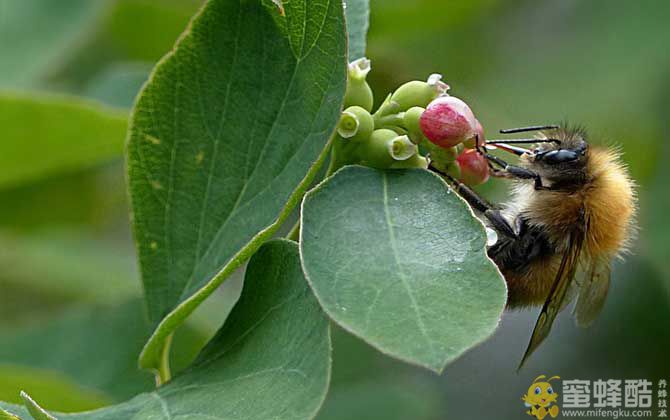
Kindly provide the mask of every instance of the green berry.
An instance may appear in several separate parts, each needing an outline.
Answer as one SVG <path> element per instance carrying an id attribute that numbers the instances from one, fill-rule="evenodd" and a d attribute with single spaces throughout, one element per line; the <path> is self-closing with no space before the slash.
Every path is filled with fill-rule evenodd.
<path id="1" fill-rule="evenodd" d="M 391 101 L 397 103 L 400 110 L 404 111 L 414 107 L 426 107 L 429 103 L 440 95 L 446 93 L 450 87 L 441 81 L 441 75 L 437 74 L 432 74 L 426 82 L 420 81 L 411 81 L 404 84 L 395 91 L 391 97 Z"/>
<path id="2" fill-rule="evenodd" d="M 379 130 L 374 130 L 368 141 L 362 144 L 359 149 L 359 155 L 361 164 L 371 167 L 381 169 L 389 168 L 395 161 L 395 160 L 391 154 L 389 145 L 395 138 L 399 137 L 395 131 L 388 129 L 377 129 Z"/>
<path id="3" fill-rule="evenodd" d="M 391 164 L 391 168 L 395 169 L 408 168 L 415 168 L 428 169 L 428 160 L 417 153 L 412 156 L 408 159 L 403 161 L 397 161 Z"/>
<path id="4" fill-rule="evenodd" d="M 361 107 L 357 106 L 352 106 L 343 111 L 337 127 L 337 131 L 340 136 L 353 142 L 361 142 L 368 139 L 374 129 L 374 122 L 373 118 L 368 111 Z"/>
<path id="5" fill-rule="evenodd" d="M 403 124 L 407 131 L 410 138 L 415 144 L 419 144 L 423 140 L 424 136 L 421 130 L 420 124 L 420 120 L 421 116 L 425 109 L 421 107 L 412 107 L 405 112 L 403 116 Z"/>
<path id="6" fill-rule="evenodd" d="M 445 172 L 450 164 L 455 161 L 458 155 L 456 147 L 443 148 L 438 146 L 426 139 L 421 142 L 421 146 L 426 150 L 430 157 L 432 165 L 441 172 Z"/>
<path id="7" fill-rule="evenodd" d="M 447 167 L 445 173 L 449 175 L 453 178 L 457 180 L 461 178 L 461 169 L 460 165 L 458 161 L 454 161 L 448 166 Z"/>

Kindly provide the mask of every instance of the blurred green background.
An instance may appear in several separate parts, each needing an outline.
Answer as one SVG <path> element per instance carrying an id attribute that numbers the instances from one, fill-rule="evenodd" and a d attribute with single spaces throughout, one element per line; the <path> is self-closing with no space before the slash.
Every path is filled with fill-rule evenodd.
<path id="1" fill-rule="evenodd" d="M 670 2 L 663 0 L 635 2 L 616 0 L 467 0 L 372 0 L 368 55 L 374 66 L 369 79 L 379 99 L 404 81 L 424 78 L 433 71 L 443 73 L 454 94 L 469 102 L 491 138 L 501 128 L 566 120 L 587 126 L 593 143 L 619 146 L 638 186 L 640 231 L 631 256 L 615 265 L 612 288 L 602 315 L 589 330 L 576 329 L 567 311 L 559 318 L 552 335 L 519 374 L 515 371 L 535 319 L 536 310 L 506 313 L 495 336 L 451 364 L 441 377 L 388 359 L 342 331 L 335 330 L 333 383 L 320 419 L 448 419 L 525 418 L 521 397 L 538 374 L 574 379 L 670 378 L 670 218 L 668 159 L 670 155 Z M 121 400 L 152 387 L 152 376 L 136 370 L 136 358 L 148 333 L 139 297 L 141 293 L 129 228 L 121 148 L 116 158 L 106 157 L 77 170 L 62 168 L 25 181 L 0 183 L 0 400 L 16 401 L 21 388 L 54 410 L 82 410 Z M 0 0 L 0 96 L 76 95 L 94 99 L 126 115 L 136 93 L 157 60 L 169 50 L 200 2 L 193 0 L 23 0 Z M 241 282 L 239 274 L 201 308 L 177 334 L 174 366 L 184 366 L 224 318 L 239 293 Z M 492 180 L 481 191 L 494 201 L 506 199 L 505 183 Z M 27 137 L 22 151 L 28 160 L 36 153 Z M 28 127 L 35 125 L 29 113 L 24 121 L 13 121 Z M 0 127 L 0 163 L 5 141 Z"/>

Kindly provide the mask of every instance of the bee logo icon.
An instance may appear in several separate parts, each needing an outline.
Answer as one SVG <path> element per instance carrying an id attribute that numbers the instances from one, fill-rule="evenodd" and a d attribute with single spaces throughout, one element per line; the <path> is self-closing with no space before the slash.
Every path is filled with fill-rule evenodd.
<path id="1" fill-rule="evenodd" d="M 539 420 L 543 420 L 548 415 L 555 419 L 559 413 L 559 407 L 557 403 L 558 395 L 553 389 L 549 381 L 561 378 L 558 376 L 554 376 L 544 381 L 546 375 L 539 375 L 533 382 L 529 388 L 527 393 L 521 398 L 524 402 L 525 406 L 529 408 L 525 413 Z"/>

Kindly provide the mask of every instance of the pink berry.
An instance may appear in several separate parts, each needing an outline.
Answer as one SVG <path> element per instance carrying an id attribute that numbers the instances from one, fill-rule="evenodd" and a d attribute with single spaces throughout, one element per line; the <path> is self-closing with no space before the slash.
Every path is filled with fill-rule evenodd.
<path id="1" fill-rule="evenodd" d="M 457 158 L 457 162 L 459 163 L 461 171 L 460 181 L 470 186 L 474 186 L 479 185 L 487 181 L 489 177 L 489 168 L 486 159 L 479 153 L 475 150 L 471 149 L 465 149 Z"/>
<path id="2" fill-rule="evenodd" d="M 446 148 L 454 146 L 470 138 L 474 137 L 476 131 L 477 121 L 473 113 L 467 104 L 458 98 L 451 96 L 443 96 L 437 98 L 431 102 L 421 116 L 420 123 L 421 130 L 430 141 L 440 147 Z"/>

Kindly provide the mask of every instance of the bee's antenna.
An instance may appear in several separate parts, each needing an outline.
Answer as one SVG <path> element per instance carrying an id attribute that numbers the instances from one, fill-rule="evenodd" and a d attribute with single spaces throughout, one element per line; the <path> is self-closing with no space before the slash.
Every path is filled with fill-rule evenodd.
<path id="1" fill-rule="evenodd" d="M 528 139 L 499 139 L 489 140 L 484 143 L 489 144 L 498 144 L 502 143 L 509 144 L 518 144 L 539 143 L 546 143 L 553 142 L 559 144 L 562 142 L 557 139 L 550 138 L 546 139 L 536 139 L 530 138 Z"/>
<path id="2" fill-rule="evenodd" d="M 531 151 L 527 149 L 511 145 L 509 145 L 505 143 L 496 143 L 495 146 L 500 149 L 514 154 L 518 156 L 520 156 L 526 153 L 530 153 Z"/>
<path id="3" fill-rule="evenodd" d="M 538 125 L 534 126 L 521 127 L 517 128 L 505 129 L 500 130 L 500 134 L 508 134 L 524 132 L 533 131 L 546 130 L 553 129 L 557 129 L 560 127 L 557 125 Z"/>

